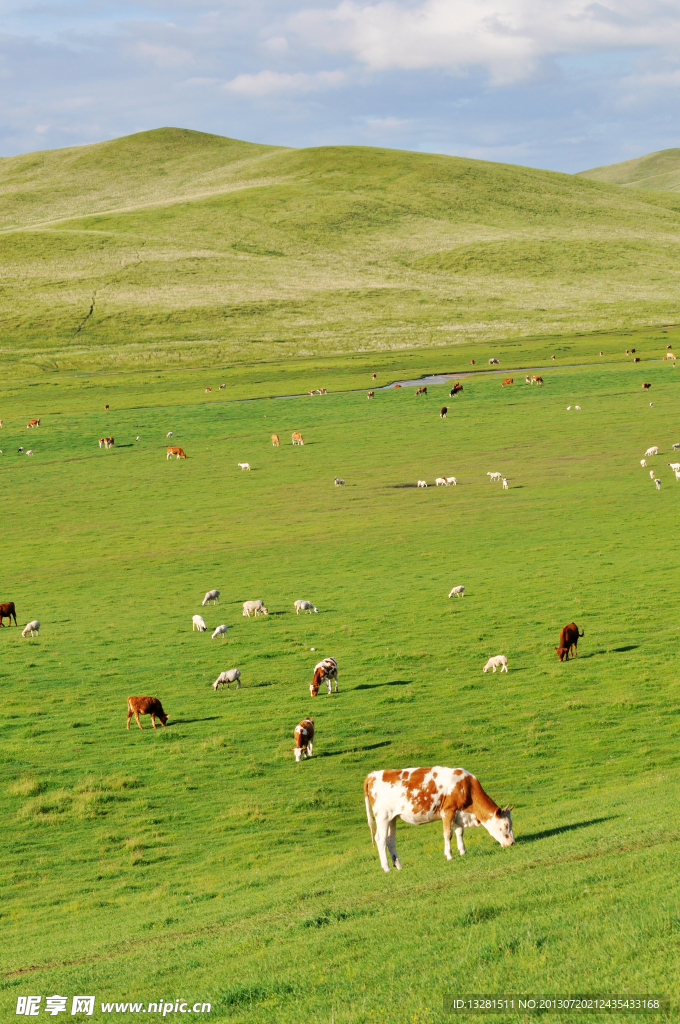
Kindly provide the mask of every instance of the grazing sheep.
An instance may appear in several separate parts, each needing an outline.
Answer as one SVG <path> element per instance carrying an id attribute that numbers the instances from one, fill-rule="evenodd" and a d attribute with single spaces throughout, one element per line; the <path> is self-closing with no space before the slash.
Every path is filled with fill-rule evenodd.
<path id="1" fill-rule="evenodd" d="M 581 407 L 577 405 L 575 405 L 574 408 L 577 411 L 581 411 Z"/>
<path id="2" fill-rule="evenodd" d="M 229 690 L 229 684 L 235 682 L 237 683 L 236 689 L 241 687 L 240 681 L 241 673 L 239 669 L 234 668 L 230 670 L 221 672 L 220 674 L 212 685 L 215 692 L 217 692 L 218 687 L 221 683 L 223 689 L 225 682 Z"/>
<path id="3" fill-rule="evenodd" d="M 507 490 L 509 489 L 509 485 L 508 480 L 507 478 L 503 478 L 502 481 L 502 485 L 503 489 Z"/>
<path id="4" fill-rule="evenodd" d="M 661 489 L 661 482 L 659 479 L 655 479 L 654 481 L 655 483 L 656 489 L 659 490 Z"/>
<path id="5" fill-rule="evenodd" d="M 245 470 L 250 471 L 250 467 L 249 463 L 239 463 L 238 466 L 243 471 Z"/>
<path id="6" fill-rule="evenodd" d="M 22 632 L 22 637 L 25 637 L 30 634 L 31 636 L 39 634 L 40 624 L 39 620 L 32 620 L 25 626 Z"/>
<path id="7" fill-rule="evenodd" d="M 427 482 L 424 480 L 418 480 L 417 485 L 418 488 L 427 488 Z"/>
<path id="8" fill-rule="evenodd" d="M 298 600 L 294 602 L 294 606 L 296 610 L 296 614 L 300 614 L 301 611 L 305 612 L 306 611 L 316 613 L 318 613 L 318 609 L 310 601 L 306 600 Z"/>
<path id="9" fill-rule="evenodd" d="M 251 611 L 255 618 L 260 614 L 264 615 L 268 615 L 268 611 L 261 600 L 257 600 L 247 601 L 243 603 L 243 617 L 251 617 Z"/>
<path id="10" fill-rule="evenodd" d="M 224 383 L 220 385 L 219 388 L 221 390 L 226 388 L 226 383 Z"/>
<path id="11" fill-rule="evenodd" d="M 680 471 L 676 471 L 675 474 L 676 480 L 680 481 Z"/>
<path id="12" fill-rule="evenodd" d="M 652 468 L 650 471 L 650 477 L 653 481 L 655 478 L 655 472 Z"/>
<path id="13" fill-rule="evenodd" d="M 29 449 L 25 454 L 28 456 L 32 456 L 34 451 Z"/>
<path id="14" fill-rule="evenodd" d="M 492 668 L 495 674 L 497 668 L 500 668 L 501 673 L 502 671 L 508 672 L 508 661 L 506 656 L 501 655 L 490 658 L 484 667 L 482 672 L 486 673 L 489 668 Z"/>
<path id="15" fill-rule="evenodd" d="M 448 409 L 446 406 L 443 406 L 440 411 L 440 417 L 441 419 L 445 419 L 447 417 Z"/>
<path id="16" fill-rule="evenodd" d="M 448 486 L 447 479 L 442 477 L 438 477 L 440 478 L 436 478 L 436 485 L 437 487 L 441 485 L 444 486 Z"/>
<path id="17" fill-rule="evenodd" d="M 680 449 L 680 443 L 674 443 L 672 446 L 673 450 L 677 450 Z"/>
<path id="18" fill-rule="evenodd" d="M 679 471 L 680 469 L 680 463 L 668 463 L 667 465 L 675 472 Z"/>
<path id="19" fill-rule="evenodd" d="M 447 477 L 446 480 L 447 480 L 447 484 L 455 486 L 457 486 L 457 482 L 455 477 Z"/>
<path id="20" fill-rule="evenodd" d="M 305 718 L 302 722 L 297 725 L 294 731 L 295 747 L 293 748 L 296 762 L 300 762 L 303 752 L 307 757 L 311 757 L 313 752 L 314 726 L 314 721 L 310 718 Z"/>
<path id="21" fill-rule="evenodd" d="M 497 482 L 502 480 L 502 474 L 499 472 L 487 472 L 487 476 L 489 477 L 489 482 Z"/>
<path id="22" fill-rule="evenodd" d="M 640 463 L 641 467 L 645 468 L 647 467 L 647 463 L 645 459 L 644 458 L 640 460 Z"/>
<path id="23" fill-rule="evenodd" d="M 489 359 L 489 365 L 499 364 L 500 360 L 494 357 L 493 357 Z"/>
<path id="24" fill-rule="evenodd" d="M 168 438 L 173 436 L 173 432 L 171 431 L 169 431 L 166 435 L 167 439 Z"/>
<path id="25" fill-rule="evenodd" d="M 202 616 L 197 614 L 192 617 L 192 633 L 196 629 L 200 632 L 207 631 L 207 627 L 204 620 Z"/>
<path id="26" fill-rule="evenodd" d="M 649 448 L 648 448 L 646 452 L 644 453 L 645 457 L 654 456 L 658 454 L 659 450 L 658 446 L 654 446 Z"/>
<path id="27" fill-rule="evenodd" d="M 454 586 L 448 596 L 450 599 L 454 594 L 458 597 L 463 597 L 464 595 L 465 589 L 464 585 Z"/>
<path id="28" fill-rule="evenodd" d="M 344 486 L 345 484 L 345 480 L 336 477 L 334 481 L 336 487 L 337 486 Z"/>
<path id="29" fill-rule="evenodd" d="M 567 409 L 567 411 L 570 411 L 572 407 L 570 406 L 568 406 Z"/>
<path id="30" fill-rule="evenodd" d="M 207 592 L 202 602 L 202 606 L 212 603 L 219 603 L 220 591 L 221 590 L 215 589 Z"/>
<path id="31" fill-rule="evenodd" d="M 224 640 L 227 634 L 228 628 L 224 623 L 215 628 L 211 638 L 213 639 L 221 635 Z"/>

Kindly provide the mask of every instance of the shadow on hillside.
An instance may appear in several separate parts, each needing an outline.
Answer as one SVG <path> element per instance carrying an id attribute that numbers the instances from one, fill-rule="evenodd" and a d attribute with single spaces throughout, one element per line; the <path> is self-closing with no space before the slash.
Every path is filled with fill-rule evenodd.
<path id="1" fill-rule="evenodd" d="M 377 688 L 386 686 L 403 685 L 410 685 L 413 680 L 395 680 L 386 682 L 371 684 L 359 684 L 352 689 L 357 690 L 361 690 Z"/>
<path id="2" fill-rule="evenodd" d="M 371 751 L 391 745 L 392 741 L 383 741 L 359 747 L 353 747 L 345 750 L 341 750 L 326 752 L 322 752 L 317 756 L 322 757 L 330 757 L 345 754 Z"/>
<path id="3" fill-rule="evenodd" d="M 175 726 L 185 724 L 193 724 L 203 722 L 207 722 L 217 720 L 219 720 L 219 716 L 208 716 L 208 717 L 192 719 L 169 719 L 169 724 Z"/>
<path id="4" fill-rule="evenodd" d="M 628 645 L 612 649 L 612 653 L 621 653 L 626 652 L 637 649 L 640 645 L 636 644 Z"/>
<path id="5" fill-rule="evenodd" d="M 517 837 L 517 842 L 522 843 L 535 841 L 554 836 L 611 820 L 621 816 L 612 814 L 611 816 L 601 817 L 561 826 L 536 833 Z"/>
<path id="6" fill-rule="evenodd" d="M 134 447 L 133 443 L 129 443 L 127 444 L 119 444 L 114 447 L 119 448 L 117 449 L 123 448 Z"/>
<path id="7" fill-rule="evenodd" d="M 599 656 L 603 655 L 607 653 L 604 649 L 602 649 L 579 655 L 576 659 L 572 656 L 569 660 L 585 660 L 591 658 L 595 656 Z"/>

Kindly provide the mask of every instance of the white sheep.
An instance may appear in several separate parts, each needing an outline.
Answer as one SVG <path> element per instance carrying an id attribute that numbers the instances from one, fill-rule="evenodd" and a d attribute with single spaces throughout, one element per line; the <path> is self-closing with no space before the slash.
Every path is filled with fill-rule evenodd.
<path id="1" fill-rule="evenodd" d="M 679 471 L 680 469 L 680 463 L 668 463 L 667 465 L 675 472 Z"/>
<path id="2" fill-rule="evenodd" d="M 223 689 L 225 682 L 229 690 L 229 684 L 235 682 L 237 683 L 236 689 L 241 687 L 240 681 L 241 673 L 239 669 L 233 669 L 221 672 L 220 674 L 212 685 L 215 692 L 217 692 L 218 687 L 221 683 Z"/>
<path id="3" fill-rule="evenodd" d="M 498 358 L 493 357 L 489 359 L 489 365 L 499 364 L 499 362 L 500 362 Z"/>
<path id="4" fill-rule="evenodd" d="M 167 438 L 169 438 L 173 436 L 173 432 L 171 431 L 169 431 L 166 435 Z"/>
<path id="5" fill-rule="evenodd" d="M 345 484 L 345 480 L 336 477 L 334 480 L 335 486 L 344 486 Z"/>
<path id="6" fill-rule="evenodd" d="M 650 471 L 650 477 L 653 481 L 655 478 L 655 472 L 652 468 Z"/>
<path id="7" fill-rule="evenodd" d="M 206 624 L 202 616 L 197 614 L 192 617 L 192 633 L 196 628 L 200 632 L 208 630 Z"/>
<path id="8" fill-rule="evenodd" d="M 680 481 L 680 471 L 676 471 L 675 474 L 676 480 L 679 481 Z"/>
<path id="9" fill-rule="evenodd" d="M 659 490 L 661 489 L 661 482 L 659 479 L 655 479 L 654 481 L 655 483 L 656 489 Z"/>
<path id="10" fill-rule="evenodd" d="M 33 450 L 29 450 L 24 453 L 28 456 L 32 456 L 33 454 Z"/>
<path id="11" fill-rule="evenodd" d="M 417 485 L 418 488 L 427 488 L 427 482 L 424 480 L 418 480 Z"/>
<path id="12" fill-rule="evenodd" d="M 464 585 L 460 585 L 453 587 L 448 596 L 450 598 L 455 595 L 458 597 L 463 597 L 464 595 L 465 589 Z"/>
<path id="13" fill-rule="evenodd" d="M 487 472 L 487 476 L 489 477 L 489 482 L 499 482 L 502 478 L 502 474 L 499 472 Z"/>
<path id="14" fill-rule="evenodd" d="M 252 613 L 256 618 L 259 614 L 268 615 L 268 611 L 261 600 L 256 600 L 243 602 L 243 617 L 250 617 Z"/>
<path id="15" fill-rule="evenodd" d="M 575 405 L 574 408 L 575 410 L 580 411 L 581 411 L 581 407 L 577 405 Z"/>
<path id="16" fill-rule="evenodd" d="M 571 406 L 571 405 L 567 407 L 567 411 L 570 411 L 572 407 Z"/>
<path id="17" fill-rule="evenodd" d="M 294 606 L 296 610 L 296 614 L 300 614 L 301 611 L 305 612 L 306 611 L 310 612 L 318 613 L 318 609 L 310 601 L 306 600 L 298 600 L 294 602 Z"/>
<path id="18" fill-rule="evenodd" d="M 649 448 L 648 448 L 646 452 L 644 453 L 646 457 L 658 455 L 659 450 L 658 446 L 654 446 Z"/>
<path id="19" fill-rule="evenodd" d="M 436 486 L 448 486 L 448 483 L 446 478 L 440 477 L 436 479 Z"/>
<path id="20" fill-rule="evenodd" d="M 39 634 L 40 624 L 39 620 L 32 620 L 25 626 L 22 632 L 22 637 L 25 637 L 30 634 L 31 636 Z"/>
<path id="21" fill-rule="evenodd" d="M 221 590 L 215 589 L 208 591 L 205 596 L 202 602 L 202 607 L 212 602 L 219 603 L 220 591 Z"/>
<path id="22" fill-rule="evenodd" d="M 508 672 L 508 661 L 506 656 L 501 655 L 490 658 L 484 667 L 482 672 L 486 673 L 489 668 L 492 668 L 495 674 L 497 668 L 500 668 L 501 673 L 502 671 Z"/>
<path id="23" fill-rule="evenodd" d="M 503 489 L 508 490 L 509 486 L 508 479 L 503 477 L 502 482 Z"/>
<path id="24" fill-rule="evenodd" d="M 213 633 L 211 638 L 213 639 L 221 635 L 223 640 L 227 634 L 227 626 L 224 624 L 220 624 L 222 625 L 217 626 Z"/>
<path id="25" fill-rule="evenodd" d="M 455 477 L 451 476 L 453 477 L 448 477 L 446 478 L 447 482 L 447 484 L 455 486 L 457 486 L 457 482 Z"/>
<path id="26" fill-rule="evenodd" d="M 239 463 L 238 466 L 243 472 L 245 470 L 250 471 L 250 467 L 249 463 Z"/>
<path id="27" fill-rule="evenodd" d="M 646 458 L 645 460 L 644 458 L 640 460 L 640 463 L 641 467 L 646 468 L 647 466 Z"/>
<path id="28" fill-rule="evenodd" d="M 672 446 L 673 450 L 677 450 L 680 449 L 680 442 L 678 443 L 674 443 Z"/>

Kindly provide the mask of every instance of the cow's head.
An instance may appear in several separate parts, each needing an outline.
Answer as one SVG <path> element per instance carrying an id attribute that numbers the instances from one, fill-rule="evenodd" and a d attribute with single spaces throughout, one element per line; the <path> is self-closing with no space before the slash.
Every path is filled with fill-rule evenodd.
<path id="1" fill-rule="evenodd" d="M 515 840 L 512 828 L 511 812 L 512 808 L 510 805 L 502 809 L 497 808 L 493 815 L 488 819 L 482 823 L 492 837 L 499 842 L 501 846 L 508 847 L 515 844 Z"/>
<path id="2" fill-rule="evenodd" d="M 569 647 L 555 647 L 556 652 L 557 650 L 559 661 L 561 662 L 564 660 L 568 660 L 569 651 Z"/>

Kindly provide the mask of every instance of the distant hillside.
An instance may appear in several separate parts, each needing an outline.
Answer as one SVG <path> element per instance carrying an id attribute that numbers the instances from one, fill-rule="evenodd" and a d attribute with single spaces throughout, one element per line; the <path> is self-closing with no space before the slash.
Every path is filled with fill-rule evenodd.
<path id="1" fill-rule="evenodd" d="M 263 146 L 167 127 L 100 144 L 0 160 L 0 365 L 90 368 L 275 359 L 296 354 L 429 346 L 537 333 L 554 334 L 673 322 L 679 318 L 680 195 L 646 189 L 627 189 L 577 176 L 446 156 L 360 147 L 328 147 L 300 150 Z"/>
<path id="2" fill-rule="evenodd" d="M 644 189 L 680 192 L 680 149 L 668 149 L 623 162 L 580 172 L 580 176 L 601 182 Z"/>

